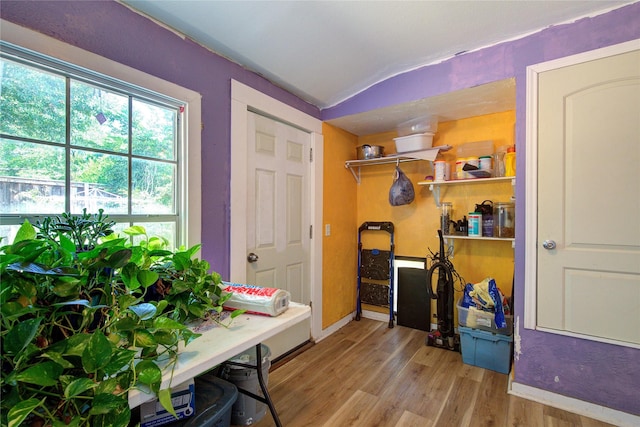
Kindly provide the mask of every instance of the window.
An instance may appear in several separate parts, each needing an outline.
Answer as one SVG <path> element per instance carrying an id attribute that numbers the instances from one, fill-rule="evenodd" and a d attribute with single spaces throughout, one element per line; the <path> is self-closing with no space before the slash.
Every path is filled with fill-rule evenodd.
<path id="1" fill-rule="evenodd" d="M 184 163 L 181 154 L 185 153 L 185 132 L 183 119 L 186 103 L 176 99 L 2 42 L 0 57 L 1 94 L 0 99 L 0 236 L 12 241 L 15 230 L 27 218 L 34 221 L 39 217 L 67 212 L 79 215 L 86 207 L 87 213 L 97 213 L 100 208 L 122 228 L 135 224 L 144 226 L 150 235 L 166 237 L 175 246 L 186 243 L 183 217 L 185 213 Z"/>

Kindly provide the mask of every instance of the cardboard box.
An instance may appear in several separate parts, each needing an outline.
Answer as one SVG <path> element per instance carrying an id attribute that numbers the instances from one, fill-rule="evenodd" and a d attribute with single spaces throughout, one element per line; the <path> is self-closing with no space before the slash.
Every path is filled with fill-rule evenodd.
<path id="1" fill-rule="evenodd" d="M 140 417 L 141 427 L 152 427 L 159 426 L 190 417 L 195 413 L 195 392 L 194 379 L 191 380 L 172 388 L 172 403 L 178 417 L 178 420 L 173 415 L 166 411 L 157 399 L 145 403 L 140 406 Z"/>

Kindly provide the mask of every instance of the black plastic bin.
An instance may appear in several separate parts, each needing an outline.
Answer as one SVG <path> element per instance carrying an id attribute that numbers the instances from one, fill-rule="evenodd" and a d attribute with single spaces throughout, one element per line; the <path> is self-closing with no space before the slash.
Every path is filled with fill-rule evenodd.
<path id="1" fill-rule="evenodd" d="M 170 424 L 170 426 L 199 427 L 229 427 L 231 420 L 231 410 L 238 397 L 238 392 L 235 385 L 216 376 L 212 373 L 208 373 L 195 378 L 195 393 L 196 397 L 195 408 L 195 415 L 184 420 Z"/>

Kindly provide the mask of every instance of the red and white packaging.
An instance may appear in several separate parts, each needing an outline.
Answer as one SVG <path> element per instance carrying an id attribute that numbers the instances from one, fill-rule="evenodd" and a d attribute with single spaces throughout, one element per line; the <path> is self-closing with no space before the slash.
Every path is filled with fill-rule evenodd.
<path id="1" fill-rule="evenodd" d="M 248 313 L 272 316 L 277 316 L 287 310 L 290 302 L 290 294 L 288 291 L 276 288 L 270 288 L 244 284 L 238 284 L 227 282 L 223 282 L 226 291 L 233 294 L 224 304 L 224 308 L 228 310 L 242 309 L 247 310 Z"/>

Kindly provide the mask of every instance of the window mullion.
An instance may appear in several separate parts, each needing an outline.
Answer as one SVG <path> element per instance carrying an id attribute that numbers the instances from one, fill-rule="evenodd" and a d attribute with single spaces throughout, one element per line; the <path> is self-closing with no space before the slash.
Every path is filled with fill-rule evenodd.
<path id="1" fill-rule="evenodd" d="M 65 212 L 71 212 L 71 78 L 66 75 L 65 82 L 65 195 Z"/>

